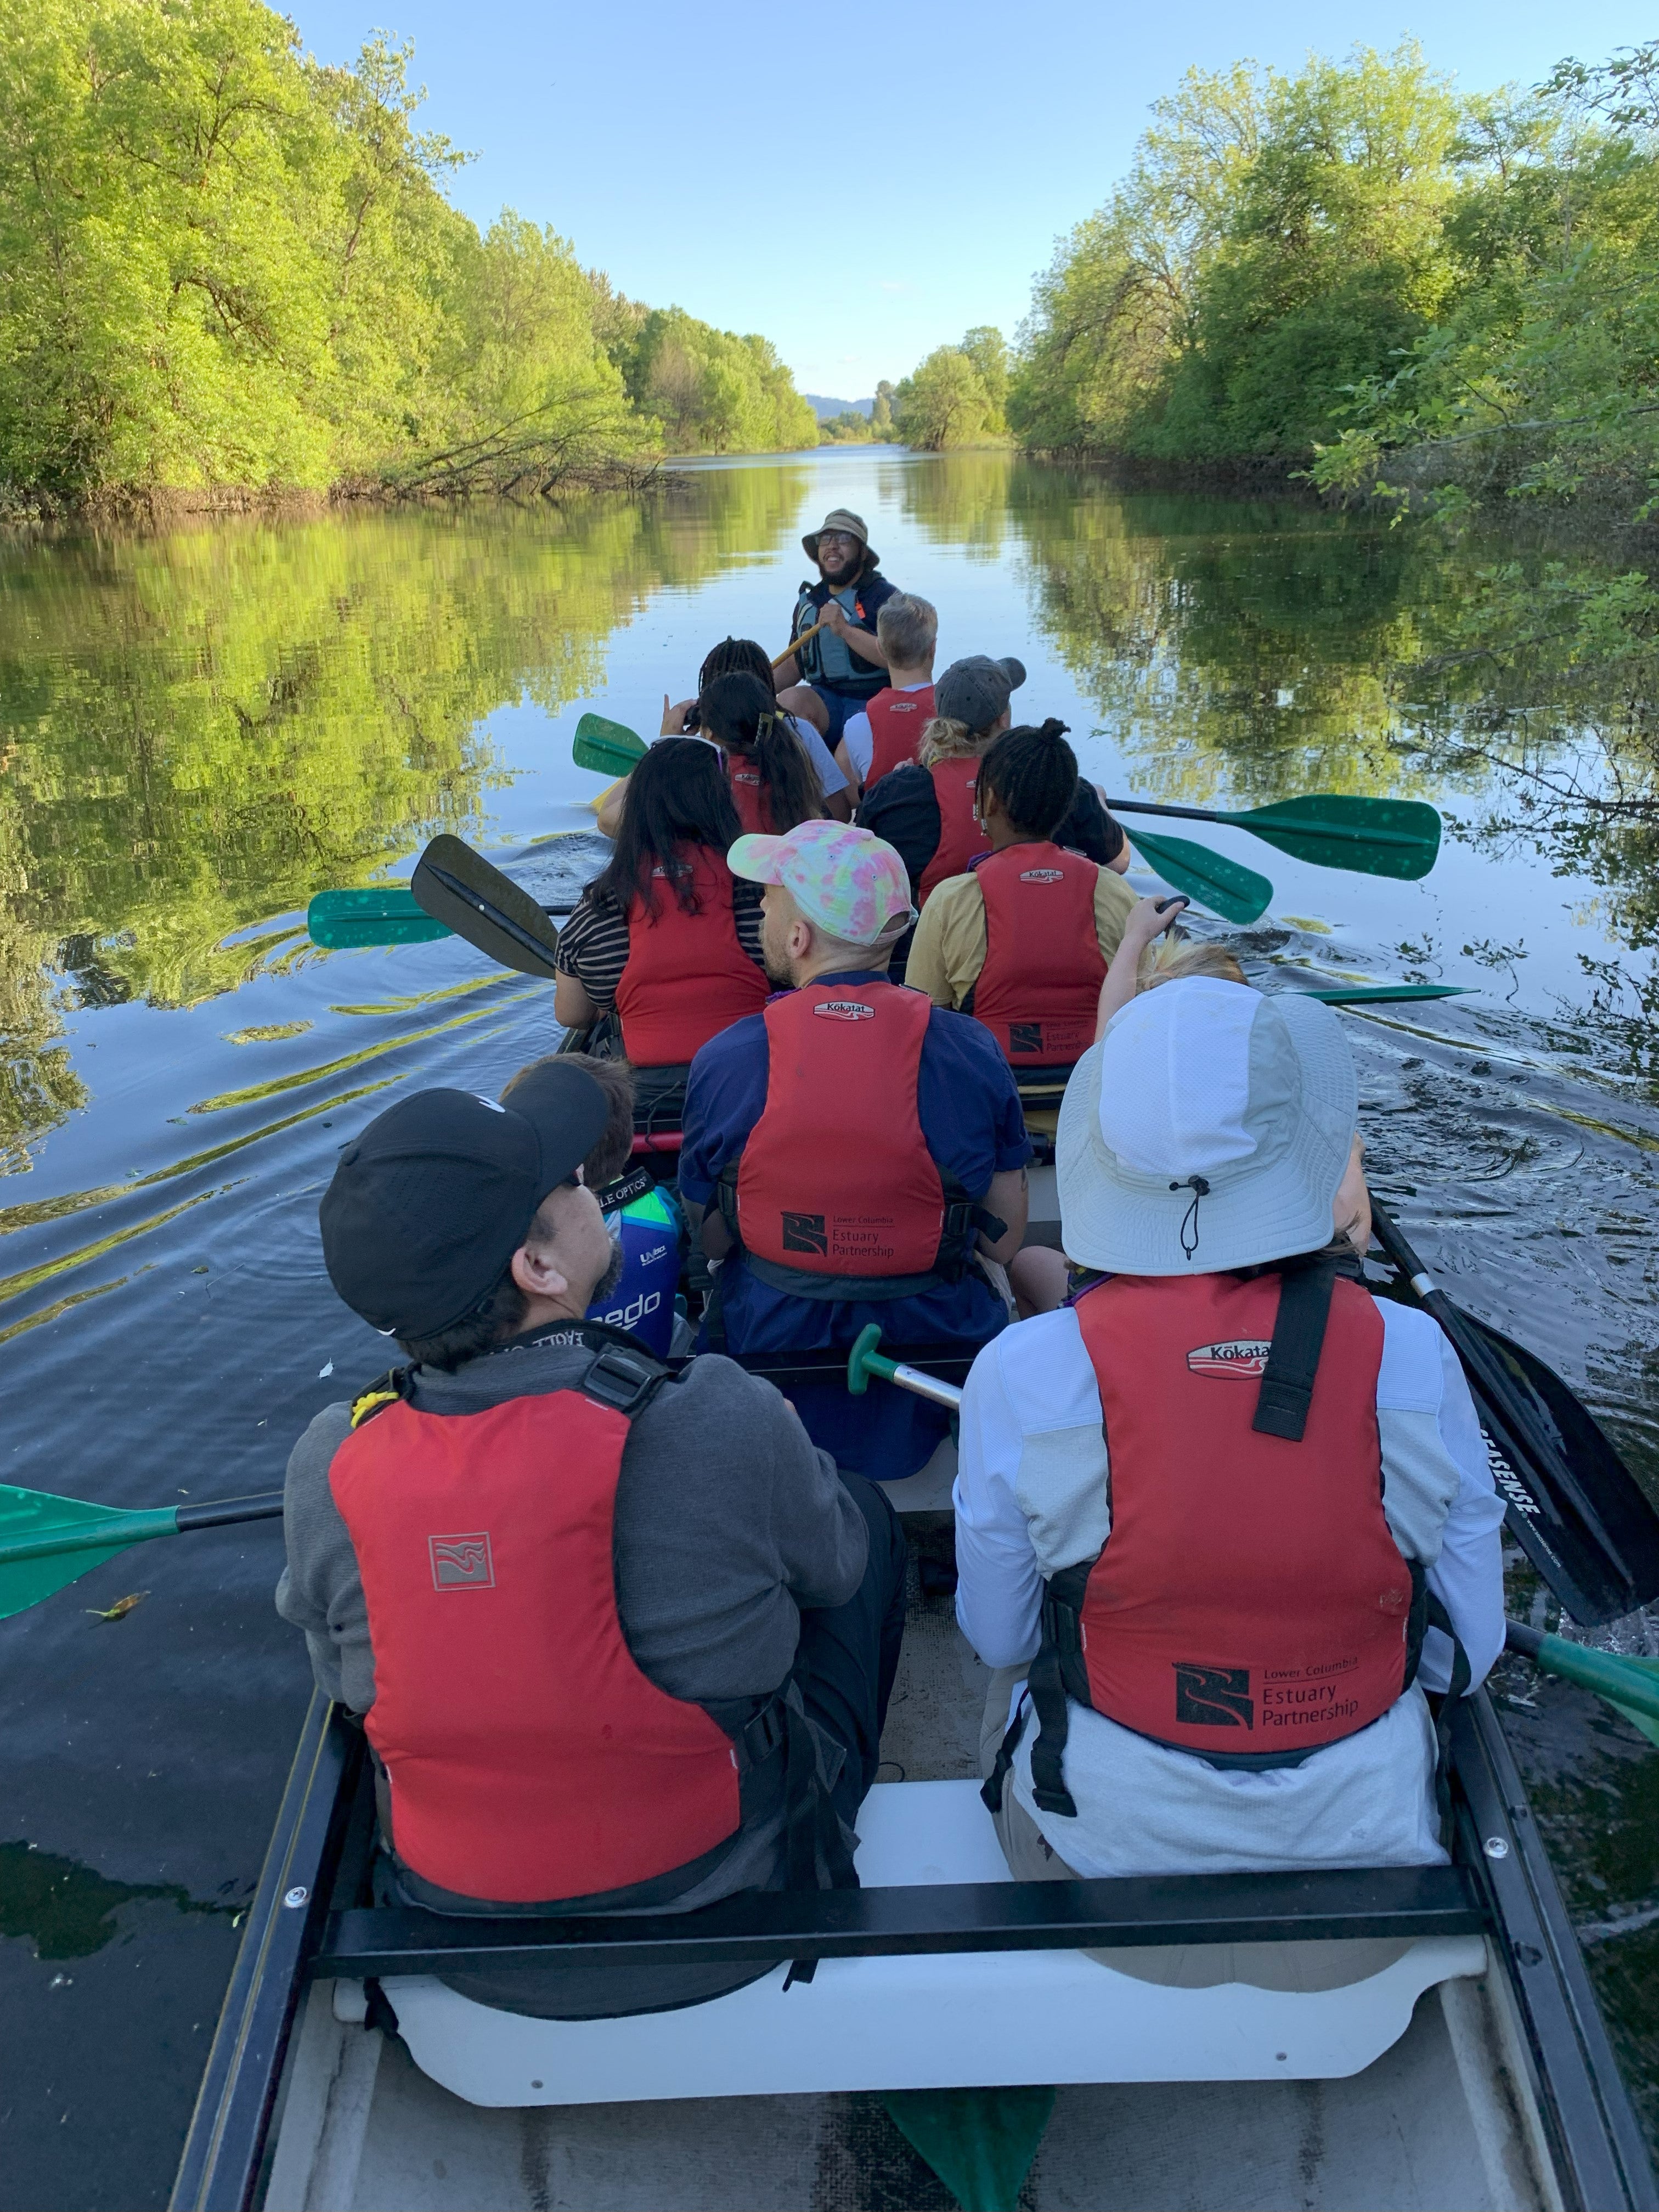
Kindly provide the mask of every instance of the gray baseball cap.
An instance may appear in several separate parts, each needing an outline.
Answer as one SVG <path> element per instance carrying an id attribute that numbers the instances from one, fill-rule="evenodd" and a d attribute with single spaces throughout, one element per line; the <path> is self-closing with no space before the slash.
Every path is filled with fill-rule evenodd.
<path id="1" fill-rule="evenodd" d="M 1008 708 L 1012 691 L 1025 684 L 1027 672 L 1023 663 L 1012 656 L 994 659 L 979 653 L 954 662 L 938 678 L 935 686 L 935 712 L 940 716 L 963 723 L 971 732 L 982 732 Z"/>

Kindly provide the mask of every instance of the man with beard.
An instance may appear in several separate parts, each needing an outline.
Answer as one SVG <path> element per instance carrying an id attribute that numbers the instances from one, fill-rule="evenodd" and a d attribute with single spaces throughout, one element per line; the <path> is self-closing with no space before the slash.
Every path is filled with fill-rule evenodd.
<path id="1" fill-rule="evenodd" d="M 775 672 L 780 689 L 801 682 L 808 684 L 826 712 L 825 740 L 833 754 L 848 719 L 887 686 L 889 653 L 877 635 L 877 617 L 883 605 L 895 595 L 896 587 L 878 573 L 878 557 L 870 546 L 864 519 L 849 510 L 836 507 L 829 514 L 819 529 L 803 537 L 802 546 L 820 571 L 817 582 L 802 581 L 790 633 L 794 640 L 823 624 Z"/>
<path id="2" fill-rule="evenodd" d="M 372 1327 L 397 1339 L 407 1364 L 317 1416 L 289 1458 L 278 1611 L 305 1632 L 317 1683 L 363 1720 L 378 1770 L 382 1895 L 437 1912 L 689 1911 L 744 1890 L 850 1886 L 856 1811 L 872 1778 L 903 1625 L 904 1544 L 888 1501 L 856 1475 L 841 1480 L 776 1389 L 721 1358 L 698 1358 L 675 1378 L 626 1332 L 585 1316 L 615 1261 L 613 1240 L 582 1168 L 607 1129 L 607 1097 L 590 1072 L 555 1057 L 524 1072 L 505 1104 L 455 1089 L 418 1091 L 380 1115 L 344 1146 L 319 1212 L 324 1259 L 336 1291 Z M 613 2015 L 693 2002 L 757 1978 L 750 1964 L 627 1969 L 550 1966 L 458 1975 L 453 1985 L 487 2003 L 553 2018 Z"/>
<path id="3" fill-rule="evenodd" d="M 1027 1219 L 1029 1143 L 1009 1066 L 984 1025 L 888 981 L 890 952 L 913 920 L 908 878 L 900 855 L 868 831 L 816 818 L 781 836 L 746 836 L 726 855 L 732 873 L 765 884 L 762 944 L 768 972 L 781 994 L 707 1042 L 691 1062 L 683 1129 L 679 1189 L 719 1274 L 703 1340 L 742 1354 L 849 1347 L 867 1323 L 879 1322 L 889 1347 L 977 1347 L 1008 1319 L 1000 1267 L 1019 1249 Z M 808 1433 L 842 1465 L 883 1481 L 909 1476 L 925 1464 L 948 1425 L 944 1411 L 896 1389 L 851 1396 L 842 1377 L 790 1388 Z"/>

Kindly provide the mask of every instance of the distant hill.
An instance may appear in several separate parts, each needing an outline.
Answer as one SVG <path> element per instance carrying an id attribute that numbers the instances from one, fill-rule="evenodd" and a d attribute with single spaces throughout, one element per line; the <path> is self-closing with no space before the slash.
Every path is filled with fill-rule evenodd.
<path id="1" fill-rule="evenodd" d="M 857 412 L 869 418 L 873 411 L 874 396 L 855 401 L 805 392 L 802 396 L 812 408 L 820 422 L 826 421 L 845 412 Z"/>

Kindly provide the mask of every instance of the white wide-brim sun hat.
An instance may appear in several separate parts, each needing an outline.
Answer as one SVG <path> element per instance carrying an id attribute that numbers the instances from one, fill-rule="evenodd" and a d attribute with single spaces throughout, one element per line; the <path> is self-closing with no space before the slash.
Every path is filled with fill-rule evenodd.
<path id="1" fill-rule="evenodd" d="M 1076 1264 L 1115 1273 L 1176 1277 L 1240 1268 L 1321 1249 L 1333 1237 L 1333 1202 L 1349 1158 L 1357 1120 L 1357 1084 L 1350 1046 L 1335 1014 L 1312 997 L 1285 993 L 1270 996 L 1218 978 L 1189 977 L 1156 986 L 1121 1010 L 1073 1072 L 1060 1112 L 1055 1154 L 1063 1249 Z"/>

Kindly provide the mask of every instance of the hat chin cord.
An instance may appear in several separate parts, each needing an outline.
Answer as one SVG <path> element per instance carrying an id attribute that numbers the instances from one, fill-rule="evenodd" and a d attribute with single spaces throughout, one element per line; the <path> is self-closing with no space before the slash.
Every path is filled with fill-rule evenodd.
<path id="1" fill-rule="evenodd" d="M 1184 1179 L 1171 1181 L 1168 1188 L 1173 1192 L 1189 1188 L 1193 1194 L 1190 1204 L 1181 1223 L 1179 1235 L 1184 1256 L 1190 1261 L 1195 1254 L 1199 1243 L 1198 1214 L 1200 1198 L 1210 1194 L 1210 1182 L 1201 1175 L 1194 1174 Z"/>

